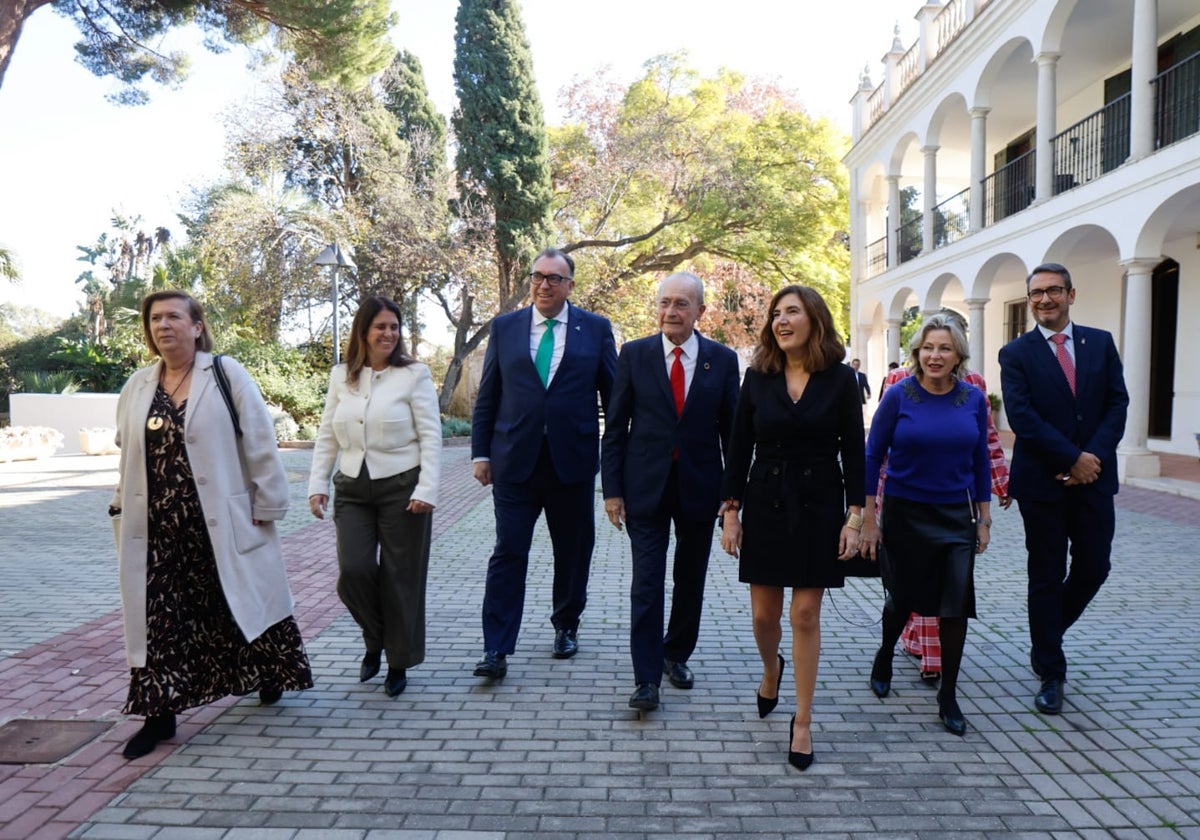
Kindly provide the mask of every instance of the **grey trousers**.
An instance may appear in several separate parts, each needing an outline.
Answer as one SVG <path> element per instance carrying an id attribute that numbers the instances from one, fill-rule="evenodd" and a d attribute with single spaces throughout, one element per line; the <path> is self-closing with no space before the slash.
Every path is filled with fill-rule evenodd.
<path id="1" fill-rule="evenodd" d="M 432 514 L 414 514 L 405 510 L 418 480 L 419 467 L 381 479 L 370 478 L 365 462 L 357 478 L 350 478 L 339 472 L 333 477 L 334 493 L 333 517 L 336 526 L 339 572 L 336 592 L 362 630 L 367 651 L 384 651 L 389 668 L 406 669 L 423 663 L 425 652 L 425 615 L 426 583 L 430 551 Z"/>

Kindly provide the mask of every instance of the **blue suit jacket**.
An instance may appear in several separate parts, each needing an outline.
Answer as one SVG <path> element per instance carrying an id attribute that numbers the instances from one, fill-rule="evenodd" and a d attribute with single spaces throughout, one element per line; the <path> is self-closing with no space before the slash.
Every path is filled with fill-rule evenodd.
<path id="1" fill-rule="evenodd" d="M 1009 486 L 1010 494 L 1018 500 L 1059 500 L 1065 490 L 1054 476 L 1069 471 L 1083 450 L 1098 456 L 1103 467 L 1098 481 L 1083 487 L 1112 496 L 1118 492 L 1116 448 L 1124 433 L 1129 400 L 1123 377 L 1122 364 L 1110 332 L 1074 324 L 1073 329 L 1076 375 L 1076 396 L 1072 395 L 1066 377 L 1048 343 L 1036 327 L 1003 347 L 999 355 L 1004 406 L 1010 426 L 1016 437 Z"/>
<path id="2" fill-rule="evenodd" d="M 535 467 L 545 437 L 556 474 L 564 484 L 593 480 L 598 468 L 599 430 L 597 395 L 607 411 L 616 363 L 616 349 L 609 320 L 570 305 L 563 356 L 548 389 L 542 385 L 530 353 L 532 306 L 494 318 L 472 421 L 472 458 L 490 457 L 493 479 L 511 484 L 526 481 Z"/>
<path id="3" fill-rule="evenodd" d="M 602 485 L 604 498 L 623 497 L 627 515 L 651 515 L 662 499 L 673 460 L 673 451 L 678 450 L 678 475 L 683 513 L 690 516 L 715 516 L 720 504 L 719 494 L 724 452 L 728 444 L 739 389 L 738 358 L 731 349 L 699 335 L 696 365 L 681 417 L 676 415 L 660 333 L 625 344 L 621 351 L 603 439 L 602 456 Z"/>

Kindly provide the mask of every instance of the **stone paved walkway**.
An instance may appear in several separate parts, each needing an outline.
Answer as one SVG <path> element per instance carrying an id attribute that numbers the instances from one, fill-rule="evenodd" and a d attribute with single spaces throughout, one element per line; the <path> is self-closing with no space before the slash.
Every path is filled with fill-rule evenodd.
<path id="1" fill-rule="evenodd" d="M 284 453 L 294 489 L 294 511 L 284 525 L 289 570 L 317 686 L 263 709 L 254 698 L 230 699 L 181 715 L 178 736 L 144 760 L 125 762 L 118 750 L 139 724 L 119 714 L 126 686 L 111 535 L 104 511 L 116 459 L 57 458 L 31 465 L 0 465 L 0 723 L 16 717 L 112 721 L 106 734 L 55 765 L 0 765 L 0 838 L 402 838 L 406 840 L 508 840 L 512 838 L 1057 837 L 1200 838 L 1200 620 L 1200 501 L 1140 488 L 1122 489 L 1113 576 L 1067 642 L 1072 669 L 1064 715 L 1044 718 L 1030 710 L 1036 683 L 1028 671 L 1021 526 L 1016 510 L 995 513 L 994 545 L 978 566 L 979 619 L 972 622 L 959 696 L 971 730 L 963 740 L 945 733 L 937 719 L 935 699 L 908 658 L 898 654 L 893 696 L 878 701 L 865 685 L 878 634 L 879 583 L 860 579 L 827 596 L 814 732 L 817 763 L 803 775 L 786 766 L 787 722 L 794 694 L 786 682 L 779 710 L 760 721 L 753 706 L 759 666 L 749 626 L 748 597 L 731 559 L 714 552 L 693 691 L 664 690 L 662 709 L 642 717 L 628 709 L 628 542 L 596 512 L 598 540 L 579 656 L 563 662 L 549 657 L 550 542 L 540 525 L 533 550 L 525 625 L 506 680 L 490 686 L 469 673 L 480 651 L 479 606 L 494 529 L 489 494 L 471 480 L 466 449 L 448 449 L 429 585 L 428 656 L 401 697 L 389 701 L 379 680 L 362 686 L 356 678 L 362 643 L 335 595 L 332 527 L 309 519 L 304 499 L 308 452 Z"/>

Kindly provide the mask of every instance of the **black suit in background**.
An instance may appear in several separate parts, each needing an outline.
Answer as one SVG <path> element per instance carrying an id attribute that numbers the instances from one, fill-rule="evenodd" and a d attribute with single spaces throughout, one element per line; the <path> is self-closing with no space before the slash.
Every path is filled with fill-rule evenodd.
<path id="1" fill-rule="evenodd" d="M 728 443 L 738 391 L 738 358 L 733 351 L 696 333 L 698 344 L 695 367 L 682 415 L 677 415 L 667 371 L 664 343 L 660 333 L 625 344 L 619 356 L 602 445 L 602 483 L 605 498 L 623 497 L 633 559 L 631 590 L 631 649 L 636 683 L 659 683 L 664 659 L 685 664 L 697 644 L 708 561 L 717 511 L 724 450 Z M 665 638 L 663 634 L 667 551 L 672 523 L 676 534 L 671 615 Z"/>
<path id="2" fill-rule="evenodd" d="M 1017 500 L 1025 527 L 1029 577 L 1028 602 L 1033 661 L 1043 679 L 1065 679 L 1066 661 L 1062 646 L 1064 632 L 1077 620 L 1108 576 L 1115 519 L 1113 498 L 1118 491 L 1116 448 L 1124 432 L 1128 401 L 1120 359 L 1110 332 L 1072 324 L 1077 393 L 1073 395 L 1050 343 L 1037 327 L 1016 339 L 1000 350 L 1004 406 L 1010 425 L 1016 436 L 1010 476 L 1010 495 Z M 1097 482 L 1065 488 L 1057 476 L 1068 473 L 1084 450 L 1098 456 L 1103 466 Z M 1071 562 L 1067 571 L 1068 545 Z"/>

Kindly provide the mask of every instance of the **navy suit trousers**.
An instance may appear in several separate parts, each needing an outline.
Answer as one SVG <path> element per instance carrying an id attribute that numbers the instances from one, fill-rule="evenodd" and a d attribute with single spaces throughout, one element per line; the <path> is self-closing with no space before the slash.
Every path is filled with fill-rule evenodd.
<path id="1" fill-rule="evenodd" d="M 1109 575 L 1111 548 L 1115 527 L 1114 501 L 1112 496 L 1083 487 L 1066 489 L 1061 502 L 1018 501 L 1024 523 L 1028 556 L 1028 603 L 1032 656 L 1044 678 L 1066 678 L 1066 661 L 1062 646 L 1064 634 L 1082 614 Z"/>
<path id="2" fill-rule="evenodd" d="M 660 683 L 664 660 L 686 662 L 693 652 L 698 640 L 707 569 L 715 523 L 714 516 L 688 517 L 681 513 L 678 469 L 673 466 L 658 509 L 651 515 L 629 516 L 626 523 L 631 543 L 633 570 L 631 586 L 631 622 L 630 645 L 636 683 Z M 670 619 L 664 640 L 665 577 L 671 524 L 675 525 L 676 545 L 673 567 L 673 592 Z"/>
<path id="3" fill-rule="evenodd" d="M 554 553 L 553 603 L 552 624 L 557 629 L 577 629 L 584 609 L 595 533 L 595 480 L 565 484 L 557 476 L 544 440 L 535 469 L 528 479 L 520 483 L 504 482 L 502 476 L 494 476 L 493 493 L 497 539 L 488 567 L 482 617 L 485 650 L 507 654 L 514 653 L 523 613 L 529 556 L 533 533 L 539 515 L 544 511 Z"/>

